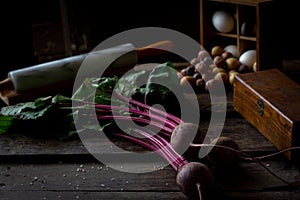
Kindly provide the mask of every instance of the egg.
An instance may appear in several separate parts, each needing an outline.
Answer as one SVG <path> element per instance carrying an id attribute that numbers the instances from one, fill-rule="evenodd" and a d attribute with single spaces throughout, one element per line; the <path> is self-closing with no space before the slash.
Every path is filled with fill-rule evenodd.
<path id="1" fill-rule="evenodd" d="M 241 26 L 240 34 L 246 36 L 255 36 L 256 27 L 254 22 L 252 21 L 246 21 L 242 23 Z"/>
<path id="2" fill-rule="evenodd" d="M 230 52 L 234 57 L 238 57 L 238 50 L 236 45 L 229 45 L 225 47 L 224 48 L 225 53 L 226 52 Z"/>
<path id="3" fill-rule="evenodd" d="M 234 26 L 234 19 L 232 15 L 225 11 L 220 10 L 218 11 L 217 11 L 213 14 L 212 19 L 213 26 L 220 32 L 225 33 L 231 32 L 233 30 Z"/>
<path id="4" fill-rule="evenodd" d="M 245 65 L 251 69 L 252 69 L 253 64 L 256 62 L 256 50 L 248 50 L 243 53 L 242 54 L 239 58 L 240 63 Z"/>

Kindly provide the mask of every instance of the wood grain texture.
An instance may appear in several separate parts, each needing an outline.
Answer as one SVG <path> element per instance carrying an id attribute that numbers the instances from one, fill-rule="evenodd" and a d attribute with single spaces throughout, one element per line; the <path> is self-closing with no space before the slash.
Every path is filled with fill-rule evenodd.
<path id="1" fill-rule="evenodd" d="M 235 77 L 234 86 L 234 97 L 233 104 L 235 109 L 241 114 L 269 140 L 279 149 L 283 149 L 298 145 L 298 140 L 297 142 L 300 118 L 299 112 L 300 108 L 300 86 L 294 82 L 277 69 L 272 69 L 253 73 L 241 74 Z M 262 113 L 259 113 L 258 101 L 261 101 L 263 108 L 261 108 Z M 290 152 L 285 154 L 290 158 L 291 158 Z"/>
<path id="2" fill-rule="evenodd" d="M 78 198 L 83 199 L 150 199 L 156 198 L 161 199 L 188 199 L 179 190 L 175 182 L 176 172 L 169 166 L 147 173 L 126 173 L 112 169 L 100 163 L 67 163 L 61 162 L 50 164 L 9 164 L 2 163 L 0 166 L 0 195 L 1 199 L 41 199 L 45 198 L 50 199 L 74 199 Z M 250 197 L 258 199 L 264 199 L 267 197 L 274 199 L 278 199 L 292 195 L 295 197 L 299 197 L 295 190 L 273 176 L 263 167 L 258 163 L 245 163 L 241 162 L 238 167 L 231 171 L 222 170 L 213 172 L 215 179 L 215 192 L 219 199 L 236 199 Z M 275 161 L 265 161 L 261 164 L 266 166 L 280 177 L 285 180 L 296 183 L 299 181 L 297 169 L 282 160 Z M 280 190 L 277 195 L 272 195 L 272 192 Z M 17 197 L 22 194 L 22 198 Z"/>
<path id="3" fill-rule="evenodd" d="M 25 199 L 39 200 L 44 199 L 81 199 L 96 200 L 143 199 L 147 200 L 158 199 L 188 200 L 188 199 L 178 188 L 175 181 L 176 171 L 168 165 L 164 167 L 148 164 L 145 168 L 154 170 L 147 173 L 128 173 L 111 168 L 95 159 L 84 146 L 80 140 L 60 141 L 52 139 L 31 137 L 23 133 L 0 134 L 0 200 Z M 277 156 L 269 159 L 265 159 L 260 162 L 239 162 L 237 166 L 231 170 L 223 168 L 211 168 L 215 179 L 215 185 L 211 199 L 233 200 L 248 199 L 258 200 L 271 199 L 277 200 L 288 199 L 299 199 L 299 170 L 296 166 L 283 156 Z M 233 94 L 227 94 L 227 114 L 221 135 L 233 138 L 238 144 L 242 151 L 252 156 L 259 156 L 277 152 L 273 144 L 268 140 L 253 126 L 233 108 Z M 201 110 L 201 119 L 200 128 L 205 132 L 210 122 L 210 99 L 208 94 L 202 94 L 198 96 Z M 109 147 L 106 140 L 98 139 L 93 142 L 109 156 L 123 156 Z M 121 140 L 113 140 L 120 146 L 129 151 L 141 151 L 140 147 Z M 267 168 L 281 178 L 294 184 L 296 187 L 290 187 L 269 173 Z M 136 168 L 140 163 L 131 162 L 129 166 Z M 216 124 L 215 128 L 217 129 L 223 124 Z M 120 167 L 125 163 L 120 162 Z"/>

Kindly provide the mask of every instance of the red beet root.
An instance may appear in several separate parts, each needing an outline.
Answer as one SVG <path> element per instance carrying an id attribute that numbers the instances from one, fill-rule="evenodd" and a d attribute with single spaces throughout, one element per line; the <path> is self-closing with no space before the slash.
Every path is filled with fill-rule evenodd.
<path id="1" fill-rule="evenodd" d="M 193 199 L 197 198 L 202 199 L 202 196 L 212 188 L 214 180 L 213 175 L 210 169 L 205 165 L 199 162 L 190 162 L 186 164 L 178 171 L 176 178 L 176 182 L 181 192 L 187 196 L 188 197 Z"/>

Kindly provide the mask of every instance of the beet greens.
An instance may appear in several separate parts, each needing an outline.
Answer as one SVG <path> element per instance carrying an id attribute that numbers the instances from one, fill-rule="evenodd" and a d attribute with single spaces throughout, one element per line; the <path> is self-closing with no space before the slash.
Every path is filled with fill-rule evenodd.
<path id="1" fill-rule="evenodd" d="M 86 130 L 97 130 L 101 129 L 110 131 L 103 131 L 110 137 L 114 137 L 134 143 L 159 154 L 164 158 L 177 173 L 177 177 L 176 182 L 182 192 L 188 196 L 201 198 L 203 190 L 211 187 L 213 180 L 210 170 L 203 164 L 199 162 L 191 162 L 184 156 L 176 151 L 171 144 L 171 138 L 174 131 L 178 126 L 182 126 L 186 123 L 180 119 L 180 114 L 177 108 L 173 114 L 167 109 L 164 111 L 150 106 L 156 103 L 165 102 L 167 107 L 170 106 L 170 101 L 166 101 L 164 98 L 173 98 L 172 90 L 161 85 L 155 83 L 155 80 L 164 80 L 168 82 L 168 85 L 175 88 L 179 86 L 179 81 L 177 75 L 174 70 L 170 70 L 171 63 L 166 63 L 157 66 L 150 74 L 140 72 L 132 76 L 128 76 L 122 79 L 115 77 L 87 78 L 74 94 L 71 98 L 60 95 L 39 98 L 32 102 L 20 103 L 16 105 L 3 107 L 0 113 L 0 128 L 1 132 L 9 132 L 12 128 L 17 127 L 21 129 L 29 126 L 32 133 L 34 128 L 40 127 L 37 132 L 39 134 L 46 131 L 58 133 L 55 137 L 62 139 L 69 139 L 74 136 L 79 132 Z M 129 127 L 124 130 L 118 129 L 116 121 L 133 122 L 138 125 L 134 127 Z M 88 123 L 82 126 L 82 131 L 75 128 L 76 120 L 79 117 L 85 117 Z M 99 124 L 88 124 L 90 111 L 95 111 Z M 146 75 L 147 79 L 144 85 L 138 84 Z M 64 128 L 60 131 L 53 131 L 54 127 Z M 180 108 L 175 100 L 175 106 L 170 110 L 174 111 L 174 107 Z M 107 129 L 107 127 L 115 127 L 111 129 Z M 133 99 L 138 96 L 140 99 Z M 116 85 L 120 81 L 121 84 Z"/>

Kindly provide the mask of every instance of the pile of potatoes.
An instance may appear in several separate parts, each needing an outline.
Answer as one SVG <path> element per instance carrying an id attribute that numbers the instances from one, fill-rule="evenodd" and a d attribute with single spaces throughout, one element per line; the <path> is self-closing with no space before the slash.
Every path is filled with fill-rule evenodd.
<path id="1" fill-rule="evenodd" d="M 224 84 L 224 88 L 230 88 L 233 84 L 235 75 L 240 73 L 244 73 L 254 71 L 256 66 L 256 61 L 250 68 L 246 65 L 241 63 L 237 57 L 230 52 L 225 50 L 220 46 L 214 46 L 209 53 L 206 50 L 202 49 L 199 51 L 197 57 L 193 58 L 190 62 L 191 65 L 181 70 L 179 74 L 180 82 L 182 86 L 189 84 L 197 91 L 208 91 L 208 88 L 222 84 Z"/>

